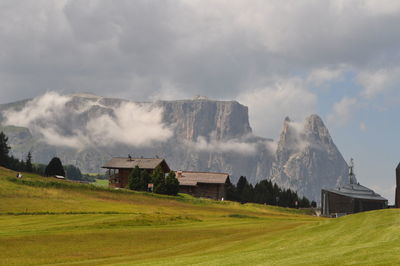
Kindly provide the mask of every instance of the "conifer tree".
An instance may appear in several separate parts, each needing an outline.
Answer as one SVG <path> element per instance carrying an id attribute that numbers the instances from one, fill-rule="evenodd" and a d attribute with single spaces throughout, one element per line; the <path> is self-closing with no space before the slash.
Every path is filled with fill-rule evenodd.
<path id="1" fill-rule="evenodd" d="M 154 186 L 153 191 L 154 192 L 160 194 L 166 194 L 166 190 L 165 179 L 164 174 L 159 166 L 156 168 L 155 168 L 151 176 L 152 181 Z"/>
<path id="2" fill-rule="evenodd" d="M 142 170 L 140 174 L 140 179 L 139 184 L 140 182 L 140 190 L 147 191 L 148 185 L 150 183 L 151 179 L 149 174 L 146 170 Z"/>
<path id="3" fill-rule="evenodd" d="M 52 176 L 57 175 L 65 177 L 65 171 L 62 165 L 61 161 L 58 157 L 54 157 L 49 163 L 46 168 L 45 171 L 45 176 Z"/>
<path id="4" fill-rule="evenodd" d="M 140 190 L 140 174 L 141 176 L 140 168 L 136 165 L 134 169 L 131 172 L 128 177 L 128 188 L 132 190 Z"/>
<path id="5" fill-rule="evenodd" d="M 33 172 L 32 157 L 31 152 L 29 152 L 26 159 L 25 168 L 27 172 Z"/>
<path id="6" fill-rule="evenodd" d="M 10 148 L 7 143 L 8 141 L 8 139 L 6 135 L 2 132 L 0 132 L 0 166 L 7 167 L 9 167 L 9 152 Z"/>
<path id="7" fill-rule="evenodd" d="M 166 192 L 166 194 L 171 195 L 177 195 L 177 194 L 179 190 L 179 182 L 174 171 L 170 171 L 172 172 L 169 172 L 165 180 Z"/>

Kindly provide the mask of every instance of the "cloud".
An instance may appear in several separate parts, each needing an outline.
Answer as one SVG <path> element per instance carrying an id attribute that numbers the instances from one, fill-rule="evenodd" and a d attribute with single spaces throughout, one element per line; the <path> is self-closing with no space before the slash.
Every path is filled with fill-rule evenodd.
<path id="1" fill-rule="evenodd" d="M 385 92 L 387 92 L 397 87 L 400 82 L 400 67 L 396 68 L 388 69 L 366 70 L 359 73 L 357 77 L 357 81 L 363 88 L 362 92 L 362 96 L 368 99 L 373 98 Z"/>
<path id="2" fill-rule="evenodd" d="M 320 86 L 325 83 L 336 80 L 340 80 L 345 71 L 345 67 L 339 67 L 334 69 L 330 68 L 322 67 L 324 68 L 320 68 L 312 70 L 310 74 L 308 75 L 307 82 L 311 84 L 316 86 Z"/>
<path id="3" fill-rule="evenodd" d="M 139 105 L 131 102 L 127 102 L 114 109 L 113 116 L 106 114 L 96 118 L 89 120 L 86 128 L 91 140 L 98 145 L 102 145 L 107 146 L 115 144 L 123 144 L 133 146 L 147 146 L 152 144 L 155 142 L 162 142 L 172 137 L 172 131 L 162 123 L 162 116 L 163 110 L 160 108 L 156 108 L 150 105 Z"/>
<path id="4" fill-rule="evenodd" d="M 233 153 L 237 153 L 244 154 L 248 155 L 255 154 L 257 150 L 257 144 L 253 143 L 248 143 L 235 139 L 228 140 L 224 141 L 220 140 L 212 139 L 209 142 L 205 137 L 199 136 L 196 141 L 192 142 L 186 142 L 186 145 L 190 148 L 196 151 L 205 152 Z"/>
<path id="5" fill-rule="evenodd" d="M 328 123 L 338 126 L 343 126 L 347 124 L 353 116 L 355 111 L 357 110 L 359 106 L 359 101 L 355 98 L 343 97 L 340 101 L 334 104 L 332 113 L 328 115 Z"/>
<path id="6" fill-rule="evenodd" d="M 299 79 L 291 79 L 287 80 L 278 80 L 271 86 L 244 92 L 238 97 L 239 101 L 249 106 L 249 111 L 251 119 L 251 123 L 256 134 L 276 137 L 278 133 L 278 129 L 281 128 L 283 119 L 287 116 L 295 120 L 302 120 L 307 116 L 315 112 L 317 99 L 316 95 L 306 88 L 303 80 Z"/>
<path id="7" fill-rule="evenodd" d="M 245 91 L 273 85 L 267 81 L 276 76 L 290 79 L 297 73 L 311 74 L 313 80 L 317 84 L 338 76 L 334 71 L 342 65 L 353 67 L 356 72 L 369 68 L 376 71 L 383 64 L 398 66 L 398 47 L 400 43 L 400 12 L 397 1 L 360 1 L 356 0 L 306 1 L 291 1 L 287 3 L 278 0 L 232 1 L 223 0 L 183 1 L 164 1 L 144 0 L 115 2 L 94 0 L 88 1 L 67 0 L 51 1 L 46 0 L 30 1 L 2 0 L 0 6 L 0 39 L 0 70 L 2 102 L 36 96 L 48 90 L 56 90 L 68 93 L 84 90 L 107 96 L 115 96 L 145 100 L 162 95 L 182 95 L 191 97 L 198 94 L 216 98 L 234 98 Z"/>
<path id="8" fill-rule="evenodd" d="M 156 142 L 163 142 L 169 139 L 172 135 L 172 130 L 162 123 L 162 117 L 163 111 L 161 108 L 152 106 L 148 104 L 139 105 L 132 102 L 123 102 L 118 106 L 112 109 L 101 105 L 98 102 L 101 97 L 89 99 L 84 103 L 74 103 L 74 96 L 67 96 L 52 92 L 48 92 L 42 96 L 35 98 L 27 103 L 21 110 L 9 110 L 4 112 L 5 124 L 26 127 L 32 130 L 35 135 L 45 142 L 51 145 L 62 146 L 78 149 L 82 149 L 90 145 L 103 146 L 108 146 L 116 144 L 120 144 L 132 146 L 146 146 L 154 144 Z M 75 107 L 71 109 L 71 105 Z"/>
<path id="9" fill-rule="evenodd" d="M 221 140 L 217 139 L 215 132 L 211 132 L 210 136 L 200 136 L 194 141 L 185 141 L 184 144 L 190 149 L 197 152 L 204 152 L 227 153 L 238 153 L 244 155 L 255 155 L 260 150 L 264 151 L 266 148 L 272 154 L 276 151 L 276 147 L 277 143 L 273 141 L 269 140 L 261 139 L 254 139 L 254 136 L 250 134 L 241 138 L 236 138 L 225 140 Z"/>

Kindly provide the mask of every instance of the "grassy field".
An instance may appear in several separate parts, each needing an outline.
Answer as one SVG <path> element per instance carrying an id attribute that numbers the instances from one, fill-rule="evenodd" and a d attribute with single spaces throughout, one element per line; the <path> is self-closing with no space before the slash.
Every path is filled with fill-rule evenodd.
<path id="1" fill-rule="evenodd" d="M 24 174 L 22 179 L 14 179 L 14 172 L 0 168 L 0 265 L 56 264 L 93 265 L 129 265 L 133 264 L 150 265 L 311 265 L 319 264 L 330 265 L 392 265 L 400 262 L 400 211 L 392 209 L 365 213 L 334 219 L 326 219 L 306 215 L 303 211 L 252 204 L 243 205 L 231 202 L 219 202 L 195 198 L 185 195 L 174 197 L 119 190 L 112 190 L 101 186 L 81 184 Z"/>

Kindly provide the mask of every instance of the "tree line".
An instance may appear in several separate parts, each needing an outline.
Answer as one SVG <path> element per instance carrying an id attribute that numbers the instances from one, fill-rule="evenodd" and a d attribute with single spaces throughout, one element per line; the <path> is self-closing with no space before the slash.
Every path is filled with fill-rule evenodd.
<path id="1" fill-rule="evenodd" d="M 32 163 L 32 155 L 29 151 L 25 160 L 20 160 L 10 155 L 11 148 L 8 144 L 8 137 L 3 133 L 5 132 L 0 132 L 0 166 L 16 171 L 21 172 L 26 172 L 38 174 L 44 176 L 54 176 L 56 175 L 66 177 L 69 179 L 74 180 L 92 182 L 96 181 L 94 177 L 87 175 L 83 175 L 78 167 L 71 165 L 63 166 L 60 159 L 57 157 L 52 158 L 48 165 L 42 164 L 36 164 Z"/>
<path id="2" fill-rule="evenodd" d="M 147 191 L 151 190 L 152 192 L 160 194 L 173 195 L 177 195 L 179 190 L 179 182 L 176 176 L 174 171 L 170 171 L 165 177 L 165 175 L 160 167 L 155 168 L 150 175 L 147 170 L 141 170 L 137 165 L 131 172 L 128 177 L 128 188 L 132 190 L 141 191 Z M 149 184 L 152 184 L 152 187 L 149 187 Z"/>
<path id="3" fill-rule="evenodd" d="M 282 189 L 276 184 L 269 180 L 263 180 L 259 182 L 254 186 L 247 181 L 246 177 L 241 176 L 238 181 L 236 185 L 232 184 L 229 184 L 227 190 L 227 199 L 243 203 L 257 203 L 278 206 L 294 208 L 301 208 L 316 207 L 316 202 L 312 201 L 311 203 L 306 197 L 301 197 L 294 191 L 290 189 Z"/>

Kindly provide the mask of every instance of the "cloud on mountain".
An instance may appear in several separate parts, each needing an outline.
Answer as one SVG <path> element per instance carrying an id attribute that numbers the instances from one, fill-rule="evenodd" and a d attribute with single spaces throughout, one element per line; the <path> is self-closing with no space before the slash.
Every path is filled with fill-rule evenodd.
<path id="1" fill-rule="evenodd" d="M 132 102 L 122 102 L 118 107 L 111 109 L 106 112 L 95 113 L 90 116 L 88 122 L 84 124 L 80 124 L 80 116 L 87 115 L 84 113 L 99 104 L 95 101 L 88 101 L 82 109 L 82 105 L 77 109 L 67 105 L 72 103 L 74 96 L 69 96 L 61 95 L 55 92 L 47 92 L 47 93 L 30 101 L 20 110 L 8 110 L 3 113 L 5 119 L 4 124 L 25 127 L 29 128 L 33 133 L 43 141 L 51 145 L 71 147 L 77 149 L 83 149 L 89 146 L 109 146 L 117 144 L 127 145 L 137 147 L 148 146 L 158 142 L 163 142 L 169 139 L 172 135 L 172 130 L 162 123 L 162 109 L 148 104 L 139 105 Z"/>

